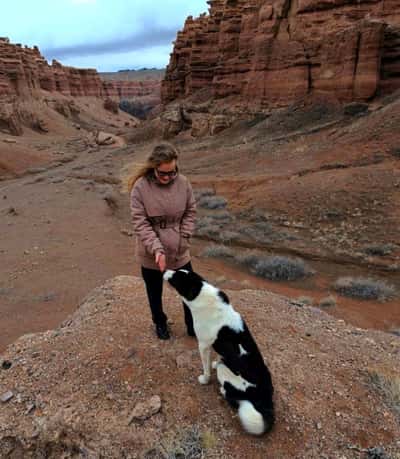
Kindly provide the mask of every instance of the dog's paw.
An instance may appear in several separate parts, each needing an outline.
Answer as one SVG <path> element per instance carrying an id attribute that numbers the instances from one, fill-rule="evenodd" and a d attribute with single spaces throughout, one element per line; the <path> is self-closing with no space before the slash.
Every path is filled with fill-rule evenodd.
<path id="1" fill-rule="evenodd" d="M 205 385 L 209 383 L 210 377 L 206 375 L 203 374 L 198 377 L 198 380 L 200 384 Z"/>
<path id="2" fill-rule="evenodd" d="M 215 369 L 218 367 L 219 363 L 219 361 L 217 360 L 215 361 L 213 361 L 212 364 L 212 368 Z"/>
<path id="3" fill-rule="evenodd" d="M 223 386 L 220 386 L 220 392 L 221 394 L 225 399 L 226 395 L 226 391 Z"/>

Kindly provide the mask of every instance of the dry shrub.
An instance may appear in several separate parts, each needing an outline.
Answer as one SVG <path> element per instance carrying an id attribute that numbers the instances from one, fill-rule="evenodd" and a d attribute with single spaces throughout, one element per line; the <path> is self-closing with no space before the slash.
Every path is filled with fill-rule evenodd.
<path id="1" fill-rule="evenodd" d="M 319 306 L 322 307 L 331 307 L 336 306 L 337 302 L 335 297 L 332 295 L 328 295 L 330 296 L 321 299 L 319 303 Z"/>
<path id="2" fill-rule="evenodd" d="M 257 222 L 253 224 L 248 226 L 244 226 L 240 228 L 240 232 L 245 235 L 254 240 L 260 242 L 270 242 L 273 230 L 270 224 L 265 221 Z"/>
<path id="3" fill-rule="evenodd" d="M 372 244 L 374 245 L 365 246 L 363 250 L 366 254 L 374 256 L 385 256 L 391 254 L 395 248 L 396 247 L 392 244 Z"/>
<path id="4" fill-rule="evenodd" d="M 257 276 L 266 278 L 270 280 L 283 281 L 289 281 L 303 278 L 309 275 L 313 274 L 313 272 L 301 259 L 282 256 L 262 256 L 252 252 L 248 252 L 235 258 L 241 264 L 246 266 Z"/>
<path id="5" fill-rule="evenodd" d="M 194 190 L 194 194 L 195 198 L 197 201 L 203 197 L 215 196 L 215 192 L 213 189 L 209 188 L 203 188 L 201 189 L 196 189 Z"/>
<path id="6" fill-rule="evenodd" d="M 258 276 L 266 278 L 270 280 L 283 281 L 290 281 L 300 279 L 305 277 L 311 273 L 311 271 L 306 265 L 303 260 L 281 256 L 272 256 L 259 260 L 253 268 L 253 272 Z"/>
<path id="7" fill-rule="evenodd" d="M 236 261 L 240 264 L 250 269 L 252 269 L 261 258 L 262 257 L 258 254 L 254 252 L 246 252 L 242 254 L 241 254 L 236 257 Z"/>
<path id="8" fill-rule="evenodd" d="M 197 236 L 210 237 L 208 238 L 217 239 L 223 242 L 229 242 L 236 239 L 240 238 L 240 235 L 234 231 L 224 230 L 224 227 L 234 219 L 229 212 L 220 213 L 211 215 L 207 215 L 199 218 L 196 223 L 196 228 L 195 232 Z"/>
<path id="9" fill-rule="evenodd" d="M 400 417 L 400 373 L 395 373 L 394 371 L 369 369 L 368 372 L 370 379 L 371 384 L 383 395 L 389 407 L 394 410 L 397 416 Z"/>
<path id="10" fill-rule="evenodd" d="M 382 301 L 392 298 L 395 294 L 395 288 L 384 281 L 368 278 L 356 277 L 358 278 L 348 277 L 341 277 L 333 285 L 334 289 L 339 293 L 345 296 L 368 300 L 375 299 Z"/>
<path id="11" fill-rule="evenodd" d="M 198 219 L 196 223 L 195 234 L 197 236 L 202 236 L 206 237 L 215 238 L 219 236 L 221 229 L 220 224 L 215 222 L 212 217 L 206 216 Z"/>
<path id="12" fill-rule="evenodd" d="M 143 457 L 147 459 L 202 459 L 206 457 L 206 450 L 213 448 L 217 442 L 215 436 L 209 432 L 201 432 L 198 426 L 192 426 L 175 435 L 174 437 L 161 440 L 159 444 L 145 453 Z"/>
<path id="13" fill-rule="evenodd" d="M 297 302 L 298 302 L 304 305 L 312 306 L 314 302 L 314 299 L 311 297 L 305 296 L 301 296 L 297 298 Z"/>
<path id="14" fill-rule="evenodd" d="M 214 213 L 212 216 L 213 219 L 217 221 L 223 222 L 224 224 L 228 222 L 230 222 L 234 220 L 234 218 L 230 212 L 228 211 L 220 211 L 222 212 Z"/>
<path id="15" fill-rule="evenodd" d="M 218 239 L 222 242 L 225 243 L 229 243 L 235 240 L 241 239 L 240 238 L 240 234 L 236 232 L 232 231 L 222 231 L 219 235 Z"/>
<path id="16" fill-rule="evenodd" d="M 227 200 L 224 198 L 220 196 L 202 196 L 197 202 L 198 206 L 207 209 L 221 209 L 226 207 L 227 205 Z"/>
<path id="17" fill-rule="evenodd" d="M 213 245 L 208 247 L 207 247 L 203 250 L 202 255 L 202 256 L 206 257 L 223 258 L 234 257 L 234 252 L 230 248 L 223 245 Z"/>

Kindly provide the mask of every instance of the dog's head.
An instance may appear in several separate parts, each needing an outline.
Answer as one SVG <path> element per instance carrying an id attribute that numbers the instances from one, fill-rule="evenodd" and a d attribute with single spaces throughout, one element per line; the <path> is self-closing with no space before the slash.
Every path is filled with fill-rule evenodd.
<path id="1" fill-rule="evenodd" d="M 194 300 L 199 294 L 204 284 L 204 280 L 201 276 L 194 272 L 182 269 L 180 269 L 175 271 L 171 270 L 166 270 L 163 276 L 178 293 L 184 299 L 188 301 Z"/>

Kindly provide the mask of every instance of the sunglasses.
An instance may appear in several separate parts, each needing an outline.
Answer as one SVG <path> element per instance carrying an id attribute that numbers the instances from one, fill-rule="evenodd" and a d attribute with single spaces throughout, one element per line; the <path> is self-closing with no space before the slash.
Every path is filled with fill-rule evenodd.
<path id="1" fill-rule="evenodd" d="M 164 178 L 166 177 L 171 178 L 175 177 L 177 174 L 177 170 L 170 171 L 166 172 L 156 169 L 157 175 Z"/>

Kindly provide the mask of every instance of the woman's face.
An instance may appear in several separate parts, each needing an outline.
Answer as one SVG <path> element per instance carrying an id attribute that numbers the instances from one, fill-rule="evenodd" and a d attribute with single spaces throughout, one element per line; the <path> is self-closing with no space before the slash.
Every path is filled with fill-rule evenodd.
<path id="1" fill-rule="evenodd" d="M 165 185 L 169 183 L 176 177 L 177 173 L 177 169 L 176 160 L 166 163 L 162 163 L 157 167 L 155 169 L 155 175 L 159 183 L 163 184 Z"/>

